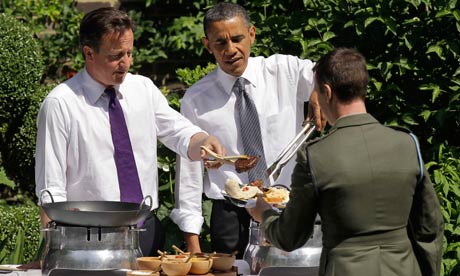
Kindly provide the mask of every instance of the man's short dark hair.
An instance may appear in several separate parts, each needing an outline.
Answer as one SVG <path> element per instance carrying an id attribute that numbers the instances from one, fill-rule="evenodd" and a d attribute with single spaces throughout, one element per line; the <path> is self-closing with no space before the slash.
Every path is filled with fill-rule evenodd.
<path id="1" fill-rule="evenodd" d="M 315 73 L 315 78 L 320 90 L 319 92 L 322 93 L 322 85 L 328 84 L 341 102 L 349 102 L 358 98 L 364 99 L 366 94 L 369 77 L 364 56 L 355 50 L 348 48 L 337 48 L 324 56 L 316 63 L 313 69 Z"/>
<path id="2" fill-rule="evenodd" d="M 246 10 L 241 6 L 237 4 L 224 2 L 220 2 L 214 6 L 206 12 L 204 17 L 203 24 L 205 36 L 207 36 L 207 30 L 210 23 L 220 21 L 226 20 L 230 19 L 234 17 L 240 16 L 246 24 L 248 28 L 251 26 L 250 19 L 248 14 Z"/>
<path id="3" fill-rule="evenodd" d="M 98 52 L 101 40 L 104 35 L 111 33 L 117 33 L 122 34 L 128 30 L 134 30 L 134 23 L 130 17 L 123 11 L 110 7 L 104 7 L 91 11 L 84 16 L 80 25 L 80 37 L 79 35 L 80 46 L 83 50 L 83 46 L 88 46 Z"/>

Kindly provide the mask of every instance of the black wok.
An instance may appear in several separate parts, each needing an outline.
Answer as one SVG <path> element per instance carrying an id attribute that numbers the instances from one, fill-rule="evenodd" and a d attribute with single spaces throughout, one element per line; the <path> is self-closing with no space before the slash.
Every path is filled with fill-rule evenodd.
<path id="1" fill-rule="evenodd" d="M 42 207 L 47 215 L 51 220 L 65 224 L 84 226 L 103 227 L 116 227 L 121 226 L 134 225 L 144 220 L 149 216 L 152 203 L 152 198 L 147 195 L 141 203 L 135 203 L 111 201 L 75 201 L 55 202 L 51 194 L 47 189 L 41 192 L 41 199 L 45 191 L 50 195 L 52 203 L 42 203 Z M 146 199 L 150 199 L 150 206 L 145 204 Z"/>

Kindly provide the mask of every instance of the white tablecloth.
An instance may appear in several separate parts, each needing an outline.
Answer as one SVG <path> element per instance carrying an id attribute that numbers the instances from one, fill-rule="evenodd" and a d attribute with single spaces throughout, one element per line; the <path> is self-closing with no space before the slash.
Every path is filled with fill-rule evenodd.
<path id="1" fill-rule="evenodd" d="M 23 271 L 15 271 L 10 273 L 4 274 L 0 274 L 0 275 L 11 276 L 42 276 L 41 271 L 42 270 L 34 269 L 29 269 L 31 270 Z M 247 262 L 243 260 L 236 260 L 234 265 L 238 267 L 238 272 L 244 276 L 251 276 L 250 273 L 250 268 Z"/>
<path id="2" fill-rule="evenodd" d="M 35 269 L 31 269 L 33 270 L 21 271 L 13 271 L 9 273 L 5 274 L 0 274 L 0 275 L 15 276 L 42 276 L 41 271 L 42 270 Z"/>

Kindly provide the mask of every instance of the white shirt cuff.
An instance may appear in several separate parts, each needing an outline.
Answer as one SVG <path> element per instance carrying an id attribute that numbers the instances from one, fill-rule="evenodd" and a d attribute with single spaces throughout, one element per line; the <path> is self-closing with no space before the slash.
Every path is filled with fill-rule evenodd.
<path id="1" fill-rule="evenodd" d="M 170 214 L 170 217 L 173 222 L 177 224 L 181 231 L 188 233 L 191 233 L 199 235 L 201 231 L 202 225 L 204 223 L 204 219 L 203 216 L 194 214 L 189 212 L 178 210 L 180 209 L 173 209 Z"/>

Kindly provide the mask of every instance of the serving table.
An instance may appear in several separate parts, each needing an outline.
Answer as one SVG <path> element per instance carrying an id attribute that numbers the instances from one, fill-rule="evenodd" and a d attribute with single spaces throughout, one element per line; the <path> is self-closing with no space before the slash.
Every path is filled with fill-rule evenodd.
<path id="1" fill-rule="evenodd" d="M 258 275 L 251 275 L 249 266 L 247 262 L 243 260 L 235 260 L 235 269 L 239 273 L 233 272 L 214 274 L 210 273 L 206 275 L 200 275 L 203 276 L 266 276 L 277 276 L 281 275 L 286 276 L 318 276 L 318 267 L 268 267 L 262 268 Z M 11 276 L 42 276 L 41 270 L 37 269 L 30 269 L 26 271 L 14 271 L 7 273 L 0 273 L 0 275 Z M 55 274 L 54 276 L 64 275 L 69 276 L 80 276 L 68 272 L 68 270 L 62 274 Z M 95 276 L 102 275 L 99 273 L 90 273 L 87 271 L 84 276 Z M 124 276 L 124 272 L 117 272 L 119 276 Z M 111 272 L 110 276 L 114 276 L 116 274 Z"/>
<path id="2" fill-rule="evenodd" d="M 235 267 L 234 272 L 210 273 L 200 276 L 250 276 L 250 271 L 249 266 L 247 262 L 243 260 L 235 260 Z M 125 272 L 119 270 L 114 272 L 112 271 L 102 274 L 104 273 L 98 272 L 92 273 L 89 271 L 85 271 L 85 275 L 77 275 L 71 270 L 66 270 L 62 269 L 60 273 L 55 273 L 51 272 L 50 276 L 94 276 L 125 276 Z M 12 271 L 5 274 L 5 273 L 0 272 L 0 275 L 11 276 L 42 276 L 42 273 L 40 269 L 30 269 L 26 271 Z M 0 270 L 1 272 L 1 265 Z"/>

